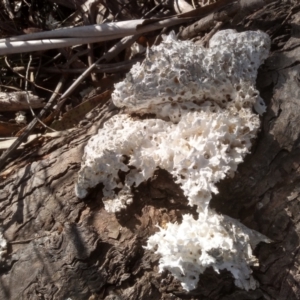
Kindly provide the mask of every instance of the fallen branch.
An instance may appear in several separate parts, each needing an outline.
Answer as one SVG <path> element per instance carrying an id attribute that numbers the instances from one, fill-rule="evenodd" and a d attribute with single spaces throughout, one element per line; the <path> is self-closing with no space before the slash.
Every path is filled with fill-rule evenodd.
<path id="1" fill-rule="evenodd" d="M 136 20 L 97 25 L 92 25 L 73 28 L 62 29 L 51 31 L 28 34 L 0 40 L 0 55 L 46 50 L 58 48 L 68 47 L 80 44 L 86 44 L 117 39 L 122 38 L 126 36 L 135 35 L 155 30 L 180 24 L 190 20 L 190 18 L 179 18 L 175 17 L 173 18 L 156 21 L 149 24 L 145 23 L 145 20 Z"/>
<path id="2" fill-rule="evenodd" d="M 199 8 L 180 15 L 164 19 L 145 19 L 116 22 L 98 25 L 93 25 L 70 28 L 64 28 L 50 31 L 27 34 L 4 39 L 0 39 L 0 55 L 6 55 L 16 53 L 20 53 L 45 50 L 66 47 L 81 44 L 86 44 L 117 39 L 127 36 L 136 35 L 159 29 L 176 25 L 198 18 L 205 17 L 205 16 L 230 3 L 237 2 L 233 0 L 221 0 L 216 3 Z"/>
<path id="3" fill-rule="evenodd" d="M 212 11 L 206 17 L 202 18 L 196 22 L 189 26 L 185 28 L 178 34 L 178 38 L 185 40 L 190 39 L 196 36 L 201 32 L 207 31 L 215 26 L 220 22 L 224 23 L 230 21 L 235 21 L 243 19 L 245 16 L 250 14 L 256 10 L 260 9 L 269 3 L 277 1 L 275 0 L 245 0 L 233 1 L 225 0 L 221 0 L 213 4 L 217 7 Z M 194 15 L 194 11 L 193 11 L 180 15 L 186 17 L 190 16 L 190 14 Z"/>
<path id="4" fill-rule="evenodd" d="M 15 111 L 26 110 L 30 108 L 29 105 L 26 100 L 26 92 L 22 91 L 19 91 L 15 92 L 0 92 L 0 111 Z M 44 100 L 45 99 L 39 98 L 40 97 L 34 95 L 30 92 L 27 93 L 29 94 L 30 106 L 34 109 L 40 108 L 45 105 Z"/>

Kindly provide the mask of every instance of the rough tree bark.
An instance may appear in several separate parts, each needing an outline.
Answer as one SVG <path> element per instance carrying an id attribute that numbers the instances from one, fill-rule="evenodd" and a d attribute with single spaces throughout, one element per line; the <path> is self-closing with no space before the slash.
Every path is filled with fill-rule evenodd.
<path id="1" fill-rule="evenodd" d="M 259 258 L 260 266 L 253 270 L 254 277 L 260 282 L 260 288 L 254 291 L 243 291 L 235 287 L 230 273 L 215 274 L 212 270 L 207 270 L 200 278 L 198 288 L 188 294 L 181 287 L 167 272 L 158 274 L 158 257 L 142 248 L 148 237 L 156 231 L 155 224 L 179 221 L 182 213 L 194 213 L 193 209 L 189 207 L 180 189 L 173 181 L 171 176 L 162 170 L 157 172 L 155 178 L 136 189 L 134 203 L 129 209 L 117 215 L 107 213 L 102 205 L 100 188 L 96 188 L 83 202 L 74 196 L 74 185 L 80 165 L 83 148 L 89 137 L 97 131 L 107 119 L 117 112 L 110 103 L 99 108 L 92 125 L 74 132 L 69 138 L 43 141 L 24 152 L 2 175 L 0 186 L 0 216 L 9 245 L 7 260 L 1 263 L 0 276 L 0 299 L 173 299 L 189 299 L 256 300 L 261 299 L 289 300 L 300 299 L 300 239 L 300 68 L 299 64 L 300 50 L 300 8 L 283 1 L 280 5 L 269 5 L 244 21 L 238 30 L 259 29 L 269 32 L 273 38 L 272 54 L 260 71 L 257 83 L 263 97 L 268 105 L 268 110 L 262 119 L 262 128 L 259 136 L 245 162 L 241 164 L 235 177 L 219 183 L 220 194 L 214 197 L 212 204 L 219 212 L 237 218 L 246 225 L 266 235 L 275 242 L 268 244 L 260 244 L 255 253 Z"/>

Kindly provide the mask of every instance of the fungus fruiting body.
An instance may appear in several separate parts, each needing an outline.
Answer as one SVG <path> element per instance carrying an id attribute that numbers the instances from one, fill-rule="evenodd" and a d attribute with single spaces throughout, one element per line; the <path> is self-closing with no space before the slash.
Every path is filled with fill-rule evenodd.
<path id="1" fill-rule="evenodd" d="M 197 221 L 191 215 L 184 215 L 182 224 L 168 224 L 167 229 L 162 229 L 148 240 L 147 249 L 157 248 L 156 252 L 161 255 L 160 270 L 167 269 L 182 282 L 183 289 L 190 290 L 196 287 L 200 275 L 207 267 L 212 267 L 218 272 L 223 269 L 229 270 L 233 275 L 236 285 L 247 290 L 255 288 L 258 284 L 251 276 L 250 266 L 257 264 L 257 260 L 252 254 L 252 249 L 261 241 L 269 242 L 266 237 L 246 227 L 236 220 L 217 214 L 208 206 L 213 193 L 218 193 L 216 183 L 228 176 L 233 176 L 239 164 L 250 150 L 252 140 L 256 137 L 260 124 L 259 116 L 254 112 L 253 108 L 261 115 L 265 110 L 264 103 L 255 87 L 258 68 L 269 55 L 270 39 L 266 33 L 251 31 L 238 33 L 233 30 L 218 31 L 212 38 L 207 49 L 187 41 L 177 41 L 173 33 L 167 36 L 160 45 L 147 50 L 146 58 L 142 64 L 136 64 L 127 75 L 124 81 L 116 84 L 112 99 L 115 105 L 123 109 L 121 113 L 111 118 L 97 134 L 91 138 L 86 147 L 75 190 L 77 196 L 82 199 L 88 194 L 88 190 L 101 182 L 103 186 L 103 201 L 107 211 L 116 212 L 126 208 L 132 201 L 132 188 L 152 177 L 156 169 L 160 168 L 169 171 L 181 187 L 191 206 L 196 206 L 199 214 Z M 130 117 L 133 113 L 137 115 L 151 114 L 156 117 L 138 119 Z M 125 176 L 125 180 L 119 177 L 121 170 Z"/>

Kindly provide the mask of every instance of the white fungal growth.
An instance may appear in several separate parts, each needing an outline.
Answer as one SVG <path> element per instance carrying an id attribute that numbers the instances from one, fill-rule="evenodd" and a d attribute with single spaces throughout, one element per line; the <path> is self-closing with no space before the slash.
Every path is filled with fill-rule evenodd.
<path id="1" fill-rule="evenodd" d="M 252 31 L 237 33 L 233 30 L 226 30 L 217 33 L 212 38 L 208 49 L 195 45 L 189 41 L 175 41 L 173 35 L 169 35 L 161 45 L 148 49 L 147 59 L 141 64 L 135 64 L 127 75 L 125 80 L 115 85 L 115 90 L 112 96 L 114 104 L 119 107 L 124 107 L 126 113 L 153 113 L 160 118 L 169 119 L 173 122 L 178 122 L 183 112 L 195 110 L 203 110 L 203 106 L 213 112 L 217 106 L 223 110 L 229 110 L 233 113 L 239 113 L 243 107 L 252 109 L 254 104 L 261 102 L 259 98 L 259 93 L 255 87 L 255 83 L 258 68 L 268 55 L 270 44 L 269 38 L 265 33 Z"/>
<path id="2" fill-rule="evenodd" d="M 208 206 L 212 193 L 217 193 L 216 183 L 225 177 L 228 173 L 232 174 L 250 148 L 250 139 L 254 138 L 259 124 L 258 117 L 250 112 L 250 110 L 245 110 L 242 116 L 236 116 L 228 111 L 221 112 L 220 108 L 215 107 L 218 112 L 214 113 L 203 111 L 188 112 L 182 115 L 180 120 L 177 124 L 159 119 L 134 120 L 129 116 L 124 114 L 115 116 L 105 123 L 99 134 L 91 138 L 85 149 L 84 164 L 80 172 L 76 189 L 77 194 L 80 198 L 86 196 L 88 188 L 93 187 L 100 182 L 104 185 L 103 191 L 105 207 L 108 211 L 115 212 L 126 207 L 126 204 L 132 203 L 130 187 L 137 186 L 142 182 L 152 177 L 158 167 L 170 172 L 181 186 L 191 206 L 196 205 L 199 211 L 203 211 Z M 126 172 L 124 184 L 121 181 L 119 171 Z M 116 194 L 115 189 L 122 190 Z"/>
<path id="3" fill-rule="evenodd" d="M 232 273 L 237 286 L 247 289 L 255 288 L 256 282 L 251 276 L 250 266 L 257 263 L 251 249 L 260 241 L 269 241 L 265 237 L 226 216 L 219 216 L 208 207 L 213 193 L 217 193 L 216 183 L 228 175 L 233 175 L 238 165 L 251 148 L 251 140 L 255 138 L 260 125 L 259 116 L 253 112 L 253 106 L 260 115 L 265 111 L 264 103 L 255 87 L 255 82 L 258 68 L 267 57 L 270 45 L 270 38 L 265 33 L 252 31 L 239 33 L 229 29 L 217 33 L 211 40 L 208 49 L 195 45 L 189 41 L 177 41 L 172 33 L 158 46 L 148 49 L 145 61 L 141 64 L 136 64 L 127 75 L 125 80 L 115 85 L 115 90 L 112 96 L 114 104 L 123 109 L 124 114 L 117 115 L 110 119 L 87 144 L 75 191 L 79 198 L 85 197 L 90 189 L 102 182 L 105 208 L 111 212 L 118 212 L 132 202 L 131 188 L 152 177 L 157 168 L 164 169 L 171 173 L 181 187 L 191 206 L 196 205 L 199 215 L 198 221 L 186 215 L 181 224 L 170 224 L 149 239 L 147 249 L 153 249 L 157 244 L 157 251 L 162 257 L 160 261 L 160 270 L 167 269 L 182 282 L 183 287 L 188 290 L 194 288 L 199 280 L 198 275 L 211 265 L 216 271 L 227 269 Z M 148 114 L 148 118 L 141 119 L 130 117 L 133 113 L 141 115 Z M 191 248 L 193 254 L 188 254 Z"/>
<path id="4" fill-rule="evenodd" d="M 211 267 L 218 273 L 222 270 L 226 269 L 232 273 L 236 286 L 245 290 L 255 289 L 258 285 L 251 275 L 252 271 L 250 266 L 258 266 L 258 261 L 256 257 L 252 255 L 252 251 L 259 242 L 271 242 L 261 234 L 246 227 L 236 220 L 226 216 L 217 215 L 214 211 L 210 210 L 208 214 L 200 213 L 197 221 L 190 215 L 184 215 L 181 225 L 168 223 L 167 229 L 160 228 L 159 232 L 149 238 L 147 248 L 152 250 L 158 245 L 157 253 L 162 256 L 159 267 L 160 271 L 166 269 L 170 271 L 174 277 L 181 281 L 184 289 L 189 290 L 196 288 L 199 278 L 199 274 L 202 274 L 207 268 Z"/>

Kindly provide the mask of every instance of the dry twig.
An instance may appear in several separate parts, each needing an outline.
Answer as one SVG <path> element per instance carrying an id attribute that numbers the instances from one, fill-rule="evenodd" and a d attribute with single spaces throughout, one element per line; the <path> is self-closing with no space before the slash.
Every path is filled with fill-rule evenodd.
<path id="1" fill-rule="evenodd" d="M 0 111 L 16 111 L 25 110 L 29 109 L 28 103 L 26 101 L 26 92 L 21 91 L 18 91 L 14 92 L 0 92 Z M 42 99 L 34 95 L 29 91 L 30 105 L 33 109 L 40 108 L 42 108 L 45 104 Z"/>
<path id="2" fill-rule="evenodd" d="M 56 131 L 49 127 L 40 120 L 35 113 L 32 108 L 30 102 L 30 95 L 28 91 L 29 71 L 30 65 L 32 61 L 32 57 L 30 54 L 30 60 L 29 60 L 26 72 L 26 77 L 24 78 L 28 79 L 25 81 L 25 88 L 26 98 L 28 105 L 33 117 L 43 126 L 46 128 L 47 128 L 52 131 Z"/>

